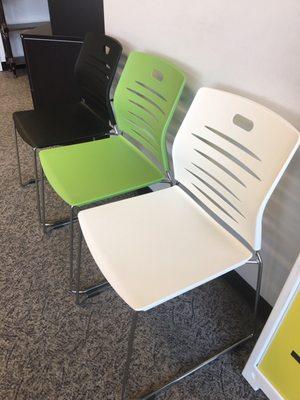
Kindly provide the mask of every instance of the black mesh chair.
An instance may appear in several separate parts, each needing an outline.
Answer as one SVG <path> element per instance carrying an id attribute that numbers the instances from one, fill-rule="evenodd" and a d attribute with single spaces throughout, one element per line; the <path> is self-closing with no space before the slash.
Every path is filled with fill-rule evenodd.
<path id="1" fill-rule="evenodd" d="M 39 149 L 54 146 L 72 144 L 107 137 L 116 124 L 110 101 L 110 89 L 122 51 L 122 45 L 110 36 L 87 33 L 84 42 L 76 63 L 74 73 L 80 91 L 81 101 L 74 104 L 59 104 L 34 110 L 15 112 L 13 116 L 19 178 L 22 188 L 35 182 L 36 186 L 39 219 L 41 222 L 38 180 L 38 168 L 37 153 Z M 23 183 L 18 145 L 18 134 L 33 150 L 35 178 Z"/>

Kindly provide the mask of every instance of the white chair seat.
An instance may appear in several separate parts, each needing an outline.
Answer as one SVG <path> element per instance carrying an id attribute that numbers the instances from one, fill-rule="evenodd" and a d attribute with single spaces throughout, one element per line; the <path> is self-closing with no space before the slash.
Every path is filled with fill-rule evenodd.
<path id="1" fill-rule="evenodd" d="M 82 211 L 78 214 L 82 231 L 90 251 L 104 276 L 115 290 L 132 309 L 144 311 L 179 295 L 244 264 L 248 260 L 252 257 L 252 253 L 235 238 L 217 223 L 177 185 L 167 189 Z"/>

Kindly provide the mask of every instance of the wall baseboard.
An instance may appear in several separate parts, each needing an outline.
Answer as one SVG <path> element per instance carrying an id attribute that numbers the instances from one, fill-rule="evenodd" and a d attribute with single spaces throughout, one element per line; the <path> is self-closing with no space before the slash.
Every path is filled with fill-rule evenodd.
<path id="1" fill-rule="evenodd" d="M 250 305 L 254 304 L 256 290 L 248 283 L 235 271 L 232 271 L 225 275 L 226 281 L 237 291 L 241 294 Z M 261 296 L 259 304 L 258 312 L 261 317 L 266 320 L 271 312 L 273 307 Z"/>

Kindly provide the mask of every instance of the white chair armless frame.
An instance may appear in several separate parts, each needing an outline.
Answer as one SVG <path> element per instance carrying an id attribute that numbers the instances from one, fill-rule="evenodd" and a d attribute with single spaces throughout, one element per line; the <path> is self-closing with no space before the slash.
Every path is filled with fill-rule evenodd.
<path id="1" fill-rule="evenodd" d="M 271 194 L 299 145 L 299 133 L 295 128 L 275 113 L 252 101 L 226 92 L 207 88 L 200 88 L 175 138 L 173 150 L 174 173 L 176 184 L 169 188 L 141 196 L 86 210 L 79 213 L 79 222 L 86 242 L 95 260 L 108 282 L 116 291 L 134 310 L 145 311 L 222 275 L 245 264 L 258 264 L 258 271 L 254 315 L 256 316 L 260 292 L 263 263 L 260 255 L 263 211 Z M 243 338 L 230 345 L 189 371 L 172 380 L 161 388 L 145 395 L 142 399 L 149 399 L 176 382 L 196 371 L 221 355 L 253 337 L 255 329 Z M 137 322 L 135 315 L 133 321 L 123 385 L 123 398 L 125 398 L 126 382 L 128 378 L 134 333 Z M 80 258 L 77 267 L 77 304 L 79 299 Z M 114 244 L 118 242 L 118 252 Z"/>

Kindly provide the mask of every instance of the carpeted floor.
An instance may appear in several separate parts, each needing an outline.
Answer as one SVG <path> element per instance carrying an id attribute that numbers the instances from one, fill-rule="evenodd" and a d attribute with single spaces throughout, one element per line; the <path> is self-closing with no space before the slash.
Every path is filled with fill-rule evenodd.
<path id="1" fill-rule="evenodd" d="M 34 187 L 20 188 L 17 174 L 12 127 L 12 112 L 32 108 L 27 78 L 24 74 L 16 79 L 7 73 L 0 73 L 0 198 L 1 238 L 0 247 L 1 269 L 0 312 L 0 345 L 1 349 L 0 372 L 0 400 L 97 400 L 120 399 L 123 370 L 126 359 L 127 341 L 133 312 L 111 289 L 90 300 L 84 307 L 75 307 L 72 296 L 68 292 L 68 228 L 61 229 L 44 236 L 37 222 Z M 166 382 L 169 378 L 186 369 L 249 331 L 249 306 L 223 279 L 208 284 L 139 316 L 127 395 L 127 399 L 134 399 L 146 391 Z M 255 393 L 241 375 L 242 370 L 253 345 L 249 342 L 230 354 L 226 355 L 158 396 L 159 400 L 209 400 L 266 399 L 262 393 Z M 83 265 L 85 272 L 83 279 L 86 284 L 99 280 L 97 269 L 85 247 Z M 48 211 L 54 216 L 63 216 L 65 211 L 62 202 L 47 189 Z M 21 150 L 25 176 L 30 177 L 32 169 L 31 150 L 23 144 Z"/>

